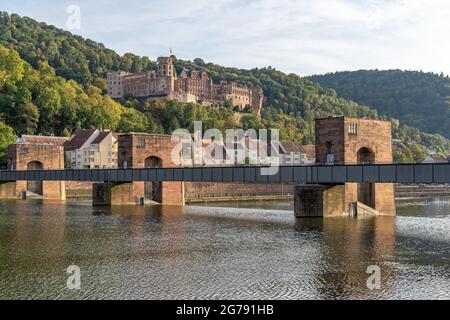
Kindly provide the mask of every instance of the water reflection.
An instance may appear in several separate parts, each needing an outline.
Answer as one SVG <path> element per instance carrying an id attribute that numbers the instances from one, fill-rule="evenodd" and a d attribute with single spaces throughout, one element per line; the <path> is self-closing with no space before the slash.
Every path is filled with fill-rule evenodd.
<path id="1" fill-rule="evenodd" d="M 436 202 L 400 204 L 400 217 L 306 219 L 294 220 L 292 212 L 277 210 L 287 204 L 261 204 L 265 209 L 208 207 L 132 206 L 93 208 L 89 202 L 44 202 L 38 200 L 0 201 L 0 298 L 63 298 L 72 299 L 95 298 L 139 299 L 144 298 L 167 299 L 195 298 L 218 299 L 315 299 L 450 298 L 449 203 Z M 67 290 L 65 269 L 72 264 L 80 266 L 82 273 L 82 290 L 77 292 Z M 365 272 L 369 265 L 381 266 L 381 290 L 369 290 L 365 284 L 369 275 Z"/>
<path id="2" fill-rule="evenodd" d="M 319 286 L 317 286 L 318 295 L 325 298 L 340 299 L 351 299 L 362 298 L 368 294 L 368 289 L 366 283 L 369 276 L 366 272 L 369 265 L 378 265 L 382 270 L 381 286 L 383 290 L 378 293 L 380 298 L 386 297 L 383 293 L 389 291 L 389 279 L 392 275 L 392 269 L 388 266 L 384 265 L 384 261 L 388 260 L 395 255 L 395 217 L 359 218 L 337 217 L 328 219 L 299 219 L 295 227 L 300 237 L 305 231 L 314 230 L 319 231 L 322 235 L 321 239 L 323 243 L 320 264 L 322 265 L 321 272 L 317 274 Z"/>

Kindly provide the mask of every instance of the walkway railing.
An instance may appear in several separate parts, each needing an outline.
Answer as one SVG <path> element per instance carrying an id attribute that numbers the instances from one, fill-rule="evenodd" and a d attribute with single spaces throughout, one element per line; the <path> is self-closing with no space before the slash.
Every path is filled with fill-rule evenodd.
<path id="1" fill-rule="evenodd" d="M 213 167 L 154 168 L 136 169 L 132 168 L 124 169 L 39 170 L 19 171 L 4 170 L 0 172 L 0 182 L 17 181 L 25 180 L 30 181 L 85 181 L 118 183 L 136 181 L 184 181 L 262 183 L 287 183 L 312 184 L 341 184 L 347 182 L 370 183 L 398 183 L 417 184 L 440 183 L 450 183 L 450 163 L 440 164 L 377 164 L 355 165 L 340 165 L 280 166 L 278 172 L 273 175 L 263 175 L 259 166 Z"/>

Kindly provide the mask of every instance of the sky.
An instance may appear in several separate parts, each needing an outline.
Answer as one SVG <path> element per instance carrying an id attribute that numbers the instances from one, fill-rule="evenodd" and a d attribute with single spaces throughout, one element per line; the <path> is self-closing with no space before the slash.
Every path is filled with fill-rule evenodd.
<path id="1" fill-rule="evenodd" d="M 170 47 L 178 58 L 191 60 L 198 57 L 221 65 L 246 69 L 271 66 L 287 73 L 296 73 L 302 76 L 330 72 L 364 69 L 395 69 L 428 71 L 450 75 L 450 1 L 446 0 L 195 0 L 81 0 L 77 1 L 23 0 L 0 0 L 0 10 L 34 18 L 99 42 L 121 54 L 128 52 L 149 56 L 153 61 L 157 56 L 168 55 Z"/>

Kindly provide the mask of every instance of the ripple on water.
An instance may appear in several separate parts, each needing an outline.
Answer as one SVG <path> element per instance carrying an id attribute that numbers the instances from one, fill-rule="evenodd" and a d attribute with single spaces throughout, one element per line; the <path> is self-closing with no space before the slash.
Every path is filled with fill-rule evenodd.
<path id="1" fill-rule="evenodd" d="M 34 202 L 0 203 L 0 298 L 134 299 L 335 299 L 450 298 L 449 267 L 450 219 L 443 212 L 443 205 L 431 206 L 438 213 L 432 217 L 404 215 L 395 219 L 382 217 L 363 219 L 307 219 L 296 222 L 291 211 L 259 209 L 194 207 L 178 208 L 141 207 L 97 210 L 83 203 L 41 205 Z M 66 276 L 65 270 L 69 264 L 78 264 L 82 271 L 82 289 L 79 293 L 65 290 Z M 367 265 L 380 265 L 383 285 L 380 290 L 367 290 Z"/>

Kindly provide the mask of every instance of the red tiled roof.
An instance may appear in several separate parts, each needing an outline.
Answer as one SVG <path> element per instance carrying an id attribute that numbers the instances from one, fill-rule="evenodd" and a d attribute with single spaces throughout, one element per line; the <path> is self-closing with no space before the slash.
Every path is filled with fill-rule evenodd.
<path id="1" fill-rule="evenodd" d="M 302 145 L 302 147 L 307 156 L 308 159 L 314 159 L 315 157 L 315 145 L 313 144 L 305 144 L 307 145 Z"/>
<path id="2" fill-rule="evenodd" d="M 304 151 L 301 144 L 299 142 L 293 141 L 280 141 L 282 148 L 285 152 L 290 153 L 294 152 L 295 153 L 303 153 Z"/>
<path id="3" fill-rule="evenodd" d="M 74 134 L 73 138 L 65 143 L 64 142 L 64 147 L 66 151 L 70 151 L 78 149 L 92 136 L 96 130 L 94 129 L 77 129 Z"/>
<path id="4" fill-rule="evenodd" d="M 42 144 L 57 145 L 61 146 L 70 138 L 66 137 L 48 136 L 47 136 L 25 135 L 23 135 L 22 138 L 24 143 L 31 144 Z"/>

